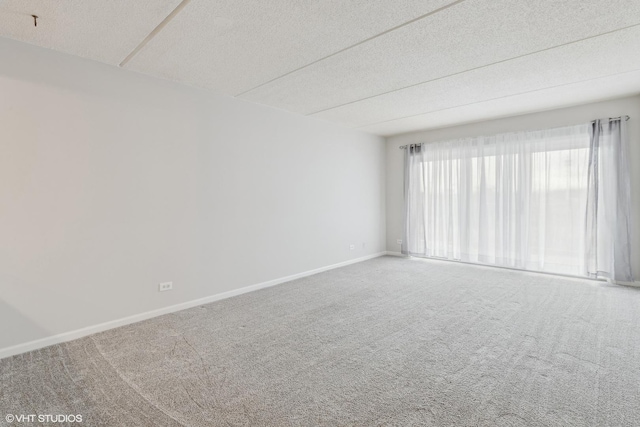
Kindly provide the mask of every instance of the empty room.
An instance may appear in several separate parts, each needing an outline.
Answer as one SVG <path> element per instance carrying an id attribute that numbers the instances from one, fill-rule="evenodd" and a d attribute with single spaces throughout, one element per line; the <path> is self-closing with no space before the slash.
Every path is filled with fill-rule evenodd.
<path id="1" fill-rule="evenodd" d="M 205 426 L 432 426 L 441 427 L 640 426 L 640 0 L 0 0 L 0 426 L 200 427 Z"/>

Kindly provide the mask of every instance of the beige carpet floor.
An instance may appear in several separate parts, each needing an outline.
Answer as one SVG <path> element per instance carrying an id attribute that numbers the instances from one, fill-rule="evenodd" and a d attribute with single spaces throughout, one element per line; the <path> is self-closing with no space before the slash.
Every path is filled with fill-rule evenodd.
<path id="1" fill-rule="evenodd" d="M 7 425 L 3 414 L 83 414 L 83 426 L 607 426 L 640 426 L 640 289 L 612 286 L 604 283 L 442 262 L 383 257 L 203 306 L 168 315 L 0 361 L 0 425 Z"/>

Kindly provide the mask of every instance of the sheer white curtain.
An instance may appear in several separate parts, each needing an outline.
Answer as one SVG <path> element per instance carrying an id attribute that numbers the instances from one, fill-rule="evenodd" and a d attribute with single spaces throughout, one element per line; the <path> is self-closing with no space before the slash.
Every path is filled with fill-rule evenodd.
<path id="1" fill-rule="evenodd" d="M 521 132 L 412 145 L 408 146 L 405 153 L 405 219 L 402 252 L 409 255 L 440 258 L 530 270 L 631 281 L 629 238 L 629 181 L 626 163 L 626 125 L 624 120 L 598 120 L 589 124 L 539 131 Z"/>
<path id="2" fill-rule="evenodd" d="M 403 253 L 416 256 L 435 257 L 523 269 L 579 275 L 585 272 L 585 210 L 587 195 L 590 139 L 588 125 L 584 125 L 532 132 L 521 132 L 408 146 L 405 155 L 405 234 L 403 242 Z"/>

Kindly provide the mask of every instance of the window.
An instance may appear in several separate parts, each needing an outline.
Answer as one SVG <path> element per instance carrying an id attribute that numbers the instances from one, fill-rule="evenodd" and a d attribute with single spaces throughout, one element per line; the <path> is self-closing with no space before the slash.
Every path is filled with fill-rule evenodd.
<path id="1" fill-rule="evenodd" d="M 405 186 L 406 211 L 404 252 L 412 255 L 441 258 L 531 270 L 576 275 L 585 275 L 585 247 L 586 209 L 589 183 L 590 149 L 589 124 L 534 132 L 523 132 L 407 146 Z"/>

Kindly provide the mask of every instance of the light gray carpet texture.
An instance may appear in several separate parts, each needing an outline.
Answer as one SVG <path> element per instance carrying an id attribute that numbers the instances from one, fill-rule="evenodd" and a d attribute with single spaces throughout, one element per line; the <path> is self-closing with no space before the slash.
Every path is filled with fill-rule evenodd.
<path id="1" fill-rule="evenodd" d="M 0 425 L 7 425 L 4 414 L 82 414 L 84 426 L 622 426 L 640 426 L 640 289 L 590 281 L 437 261 L 382 257 L 191 309 L 181 311 L 0 361 Z"/>

